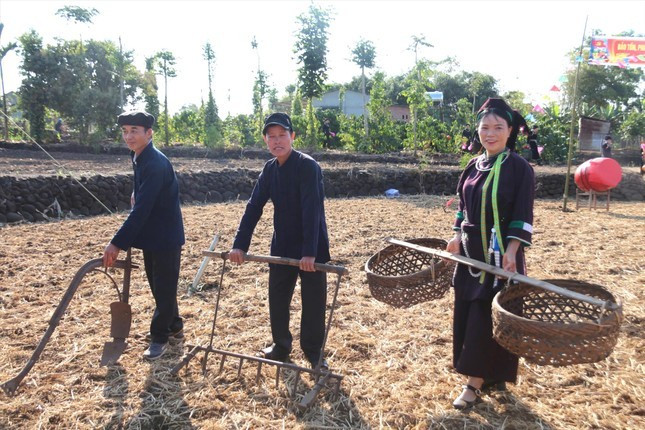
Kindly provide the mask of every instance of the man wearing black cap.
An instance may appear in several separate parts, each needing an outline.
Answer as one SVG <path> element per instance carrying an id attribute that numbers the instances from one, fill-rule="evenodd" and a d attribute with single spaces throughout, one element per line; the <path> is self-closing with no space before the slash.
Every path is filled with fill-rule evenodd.
<path id="1" fill-rule="evenodd" d="M 315 368 L 321 358 L 321 350 L 324 337 L 327 283 L 325 273 L 315 271 L 314 263 L 325 263 L 330 260 L 328 236 L 324 208 L 324 193 L 322 172 L 316 161 L 309 156 L 293 149 L 292 145 L 295 137 L 290 117 L 284 113 L 275 113 L 268 116 L 264 123 L 263 138 L 274 158 L 266 163 L 256 183 L 239 226 L 230 255 L 230 261 L 240 264 L 244 261 L 244 253 L 248 251 L 254 229 L 262 214 L 264 206 L 270 198 L 274 206 L 274 232 L 271 245 L 271 255 L 291 258 L 300 260 L 300 267 L 270 264 L 269 281 L 269 307 L 273 344 L 258 354 L 265 358 L 278 361 L 288 361 L 292 346 L 292 336 L 289 330 L 289 309 L 297 278 L 300 277 L 302 302 L 300 345 L 308 361 Z M 327 364 L 323 357 L 320 367 L 327 368 Z"/>
<path id="2" fill-rule="evenodd" d="M 119 115 L 117 122 L 121 129 L 124 140 L 131 151 L 134 173 L 134 188 L 131 199 L 132 207 L 130 214 L 104 251 L 103 262 L 105 267 L 112 267 L 120 251 L 132 247 L 142 249 L 146 273 L 156 305 L 150 327 L 151 344 L 144 354 L 145 358 L 151 360 L 157 359 L 165 353 L 169 338 L 179 339 L 183 338 L 183 322 L 179 314 L 176 295 L 180 264 L 181 247 L 185 242 L 182 217 L 180 207 L 178 182 L 170 161 L 152 144 L 154 117 L 146 112 L 132 111 Z"/>

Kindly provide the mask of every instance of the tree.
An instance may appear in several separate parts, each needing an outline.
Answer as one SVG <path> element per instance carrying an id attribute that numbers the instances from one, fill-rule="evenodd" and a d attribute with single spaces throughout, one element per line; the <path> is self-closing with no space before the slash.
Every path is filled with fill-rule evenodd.
<path id="1" fill-rule="evenodd" d="M 7 54 L 9 52 L 13 50 L 17 47 L 17 42 L 11 42 L 5 46 L 0 45 L 0 79 L 2 90 L 3 103 L 4 123 L 4 138 L 7 142 L 9 139 L 8 112 L 7 107 L 6 96 L 4 86 L 4 79 L 2 65 L 2 61 Z M 4 23 L 0 23 L 0 38 L 4 27 Z"/>
<path id="2" fill-rule="evenodd" d="M 49 88 L 54 79 L 54 68 L 49 55 L 42 45 L 42 38 L 32 29 L 30 32 L 22 35 L 19 39 L 22 49 L 23 60 L 20 68 L 23 79 L 20 88 L 19 106 L 25 113 L 25 117 L 29 122 L 31 135 L 38 142 L 42 142 L 45 131 L 45 109 L 49 102 Z"/>
<path id="3" fill-rule="evenodd" d="M 389 109 L 391 102 L 387 96 L 385 84 L 385 75 L 381 72 L 377 72 L 374 76 L 372 90 L 370 94 L 370 100 L 368 104 L 370 122 L 372 130 L 372 134 L 368 137 L 370 144 L 369 150 L 376 152 L 384 152 L 397 150 L 401 140 L 397 133 L 397 128 Z"/>
<path id="4" fill-rule="evenodd" d="M 407 76 L 406 83 L 406 88 L 401 92 L 405 96 L 413 118 L 412 127 L 412 135 L 413 139 L 412 144 L 415 154 L 418 147 L 417 121 L 418 123 L 420 113 L 426 110 L 429 105 L 425 95 L 427 88 L 424 82 L 429 82 L 431 72 L 429 68 L 429 63 L 422 61 L 417 63 Z"/>
<path id="5" fill-rule="evenodd" d="M 367 139 L 369 136 L 368 113 L 366 109 L 365 77 L 365 68 L 372 69 L 375 64 L 375 47 L 371 41 L 361 39 L 356 45 L 352 51 L 353 56 L 351 60 L 361 68 L 361 86 L 364 117 L 365 135 Z"/>
<path id="6" fill-rule="evenodd" d="M 205 130 L 204 123 L 205 117 L 203 107 L 199 108 L 193 104 L 182 106 L 179 112 L 172 116 L 172 129 L 174 130 L 177 141 L 192 144 L 204 141 L 206 129 Z"/>
<path id="7" fill-rule="evenodd" d="M 174 67 L 176 60 L 173 54 L 169 51 L 159 51 L 155 56 L 156 60 L 156 74 L 163 75 L 164 79 L 164 136 L 165 145 L 169 145 L 169 131 L 168 126 L 169 122 L 168 113 L 168 86 L 167 82 L 168 78 L 176 77 L 177 75 Z"/>
<path id="8" fill-rule="evenodd" d="M 86 9 L 79 6 L 65 6 L 56 11 L 55 15 L 59 16 L 67 20 L 67 21 L 74 22 L 78 24 L 93 24 L 93 18 L 99 13 L 97 9 L 93 8 Z M 80 38 L 80 49 L 83 50 L 83 45 L 82 36 Z"/>
<path id="9" fill-rule="evenodd" d="M 298 70 L 298 76 L 301 95 L 305 97 L 308 103 L 307 114 L 308 121 L 307 128 L 307 143 L 311 146 L 316 145 L 316 133 L 317 129 L 313 112 L 313 98 L 320 96 L 323 91 L 323 85 L 327 77 L 327 61 L 326 56 L 328 36 L 328 29 L 331 18 L 328 11 L 311 4 L 307 14 L 302 14 L 297 17 L 300 29 L 296 36 L 297 39 L 294 46 L 294 52 L 297 56 L 297 63 L 301 65 Z"/>
<path id="10" fill-rule="evenodd" d="M 212 90 L 212 77 L 213 73 L 212 69 L 215 58 L 215 54 L 209 42 L 207 42 L 204 47 L 204 58 L 207 62 L 209 91 L 204 116 L 204 128 L 205 136 L 204 143 L 208 146 L 213 146 L 220 142 L 222 137 L 221 128 L 221 123 Z"/>
<path id="11" fill-rule="evenodd" d="M 477 101 L 481 101 L 481 105 L 488 98 L 498 95 L 497 84 L 495 78 L 490 75 L 483 74 L 479 72 L 467 73 L 469 72 L 463 72 L 469 89 L 469 93 L 472 97 L 473 102 L 472 105 L 473 114 L 480 103 Z"/>
<path id="12" fill-rule="evenodd" d="M 58 9 L 55 14 L 69 21 L 74 21 L 78 23 L 93 23 L 92 19 L 99 13 L 97 9 L 93 8 L 86 9 L 78 6 L 65 6 L 65 7 Z"/>
<path id="13" fill-rule="evenodd" d="M 159 119 L 159 115 L 160 109 L 159 110 L 158 87 L 156 77 L 155 68 L 156 60 L 155 55 L 151 57 L 147 57 L 145 61 L 146 67 L 145 65 L 146 70 L 143 75 L 142 90 L 144 96 L 144 100 L 147 112 L 153 115 L 157 119 Z M 158 127 L 158 122 L 156 121 L 152 128 L 156 130 Z"/>
<path id="14" fill-rule="evenodd" d="M 91 138 L 97 140 L 112 134 L 116 116 L 122 111 L 121 107 L 127 98 L 135 100 L 137 91 L 141 84 L 140 74 L 133 65 L 132 52 L 124 52 L 111 41 L 86 41 L 84 49 L 79 49 L 80 41 L 59 41 L 57 45 L 48 46 L 46 50 L 55 66 L 52 77 L 52 83 L 48 86 L 49 98 L 48 107 L 56 110 L 67 119 L 71 126 L 79 131 L 79 140 L 85 143 L 90 136 L 91 126 L 97 126 Z"/>
<path id="15" fill-rule="evenodd" d="M 421 79 L 421 72 L 418 61 L 418 50 L 419 46 L 434 47 L 430 43 L 426 41 L 424 35 L 417 36 L 416 34 L 412 36 L 413 41 L 407 50 L 413 50 L 415 55 L 415 68 L 417 72 L 417 83 L 411 83 L 408 88 L 407 95 L 413 117 L 414 151 L 416 155 L 417 145 L 417 132 L 418 110 L 422 103 L 418 100 L 421 95 L 421 88 L 423 85 Z M 414 105 L 410 103 L 410 99 L 413 101 Z M 425 93 L 425 87 L 423 90 L 423 96 Z"/>

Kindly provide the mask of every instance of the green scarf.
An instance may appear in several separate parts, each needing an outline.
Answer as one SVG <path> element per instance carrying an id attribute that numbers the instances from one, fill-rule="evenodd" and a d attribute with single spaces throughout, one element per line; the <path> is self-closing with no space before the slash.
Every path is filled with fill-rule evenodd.
<path id="1" fill-rule="evenodd" d="M 488 229 L 486 223 L 486 206 L 487 194 L 489 186 L 492 180 L 493 184 L 491 195 L 494 223 L 501 254 L 503 256 L 505 252 L 501 234 L 498 205 L 497 198 L 501 166 L 504 161 L 509 155 L 508 151 L 503 151 L 497 158 L 494 165 L 487 178 L 482 189 L 481 212 L 480 225 L 483 249 L 486 264 L 490 264 L 490 257 L 487 245 L 488 241 L 487 236 Z M 486 272 L 481 272 L 480 279 L 480 283 L 483 284 Z"/>

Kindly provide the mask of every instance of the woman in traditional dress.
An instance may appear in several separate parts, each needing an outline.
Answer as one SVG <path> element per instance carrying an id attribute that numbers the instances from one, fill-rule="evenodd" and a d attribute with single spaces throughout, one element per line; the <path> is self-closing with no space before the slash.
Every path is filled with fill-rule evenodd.
<path id="1" fill-rule="evenodd" d="M 523 248 L 531 244 L 534 196 L 535 192 L 534 173 L 529 163 L 514 151 L 521 116 L 502 99 L 492 98 L 486 101 L 479 111 L 477 131 L 485 152 L 471 161 L 462 174 L 458 184 L 459 206 L 454 227 L 455 235 L 447 244 L 447 251 L 489 263 L 513 272 L 526 273 Z M 455 295 L 453 330 L 453 364 L 457 372 L 466 376 L 466 382 L 461 393 L 452 404 L 456 409 L 467 409 L 479 401 L 482 389 L 491 388 L 505 389 L 505 382 L 516 382 L 518 358 L 500 346 L 492 337 L 492 316 L 491 309 L 493 297 L 504 285 L 504 281 L 484 272 L 477 271 L 465 265 L 457 265 L 453 280 Z"/>

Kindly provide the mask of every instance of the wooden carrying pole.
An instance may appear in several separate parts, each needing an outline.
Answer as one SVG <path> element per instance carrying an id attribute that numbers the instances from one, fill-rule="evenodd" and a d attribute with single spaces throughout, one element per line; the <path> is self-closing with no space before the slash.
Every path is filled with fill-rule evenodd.
<path id="1" fill-rule="evenodd" d="M 438 249 L 430 248 L 391 238 L 387 240 L 390 243 L 451 260 L 486 272 L 501 277 L 517 281 L 549 291 L 573 299 L 589 303 L 599 307 L 613 311 L 622 307 L 620 305 L 609 301 L 605 301 L 572 291 L 557 286 L 541 280 L 534 279 L 524 275 L 514 272 L 507 271 L 501 268 L 470 258 Z"/>

